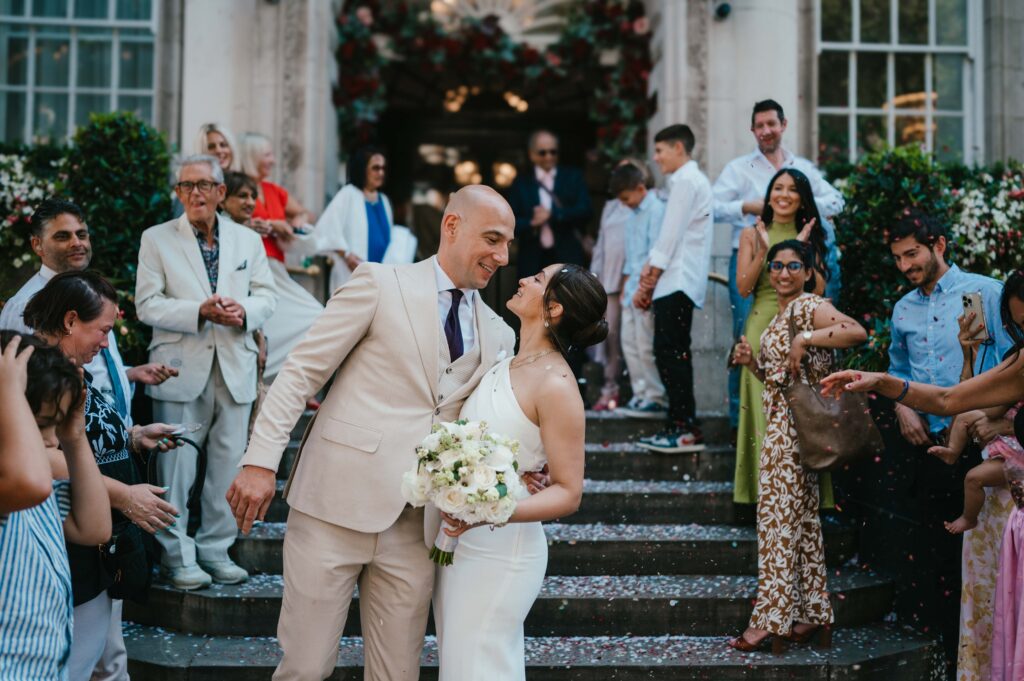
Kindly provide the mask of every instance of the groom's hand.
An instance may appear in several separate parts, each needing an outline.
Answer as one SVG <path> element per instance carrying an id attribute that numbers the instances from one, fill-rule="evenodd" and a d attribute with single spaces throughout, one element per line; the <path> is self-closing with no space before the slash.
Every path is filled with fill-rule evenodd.
<path id="1" fill-rule="evenodd" d="M 535 494 L 550 486 L 551 482 L 548 467 L 547 464 L 539 471 L 530 472 L 524 473 L 521 477 L 523 482 L 527 487 L 530 494 Z"/>
<path id="2" fill-rule="evenodd" d="M 244 466 L 233 482 L 226 495 L 227 500 L 230 505 L 238 527 L 244 535 L 249 533 L 255 520 L 263 520 L 276 491 L 276 473 L 272 470 L 256 466 Z"/>

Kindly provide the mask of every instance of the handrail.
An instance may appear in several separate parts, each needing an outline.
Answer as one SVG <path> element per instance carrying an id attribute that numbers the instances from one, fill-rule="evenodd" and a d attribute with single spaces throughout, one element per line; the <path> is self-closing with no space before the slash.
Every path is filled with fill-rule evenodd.
<path id="1" fill-rule="evenodd" d="M 287 266 L 287 272 L 290 274 L 300 274 L 315 277 L 321 273 L 321 267 L 317 264 L 312 264 L 307 267 L 303 267 Z"/>

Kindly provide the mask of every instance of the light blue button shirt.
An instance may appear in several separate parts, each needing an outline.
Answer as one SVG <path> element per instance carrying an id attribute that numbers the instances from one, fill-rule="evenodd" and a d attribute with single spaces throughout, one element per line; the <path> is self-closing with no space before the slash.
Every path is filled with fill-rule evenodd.
<path id="1" fill-rule="evenodd" d="M 623 292 L 625 306 L 632 307 L 632 299 L 639 286 L 640 275 L 649 253 L 660 235 L 666 204 L 654 191 L 649 191 L 636 209 L 632 209 L 632 214 L 625 226 L 625 263 L 623 273 L 628 276 Z"/>
<path id="2" fill-rule="evenodd" d="M 1004 355 L 1013 345 L 1001 322 L 999 308 L 1003 284 L 991 278 L 962 271 L 954 264 L 939 280 L 931 295 L 924 295 L 919 288 L 910 292 L 894 305 L 891 327 L 892 339 L 889 350 L 889 373 L 901 379 L 944 387 L 954 386 L 959 382 L 963 363 L 963 354 L 958 340 L 959 326 L 957 319 L 963 314 L 962 293 L 981 292 L 986 324 L 992 340 L 979 349 L 974 368 L 975 376 L 999 364 Z M 949 425 L 952 418 L 925 414 L 931 433 L 941 431 Z"/>

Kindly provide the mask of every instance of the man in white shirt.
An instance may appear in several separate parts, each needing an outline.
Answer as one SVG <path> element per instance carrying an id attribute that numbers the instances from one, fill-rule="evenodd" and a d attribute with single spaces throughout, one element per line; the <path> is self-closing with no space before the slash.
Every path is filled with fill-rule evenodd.
<path id="1" fill-rule="evenodd" d="M 827 236 L 828 260 L 825 264 L 830 275 L 826 290 L 827 297 L 835 298 L 838 294 L 840 282 L 838 256 L 833 227 L 829 219 L 842 211 L 844 204 L 842 194 L 824 179 L 820 172 L 809 160 L 795 155 L 783 147 L 782 140 L 787 124 L 782 106 L 774 100 L 768 99 L 755 103 L 751 117 L 751 129 L 758 147 L 751 153 L 735 158 L 727 164 L 714 184 L 714 218 L 716 222 L 730 224 L 732 228 L 732 255 L 729 268 L 730 299 L 732 307 L 734 339 L 742 334 L 752 299 L 740 296 L 736 283 L 736 262 L 740 234 L 744 228 L 751 227 L 764 210 L 764 200 L 772 177 L 782 168 L 791 167 L 803 172 L 809 179 Z M 734 429 L 738 423 L 739 403 L 739 368 L 732 368 L 729 375 L 730 419 Z"/>
<path id="2" fill-rule="evenodd" d="M 669 453 L 691 452 L 704 450 L 703 438 L 696 422 L 691 345 L 691 328 L 694 307 L 701 308 L 704 303 L 710 264 L 713 234 L 712 191 L 710 183 L 691 156 L 695 143 L 694 134 L 688 126 L 676 124 L 665 128 L 656 135 L 654 159 L 667 179 L 669 195 L 660 234 L 649 254 L 634 301 L 636 308 L 645 309 L 653 306 L 655 321 L 654 348 L 656 364 L 668 397 L 668 424 L 662 432 L 639 440 L 641 446 L 654 451 Z"/>

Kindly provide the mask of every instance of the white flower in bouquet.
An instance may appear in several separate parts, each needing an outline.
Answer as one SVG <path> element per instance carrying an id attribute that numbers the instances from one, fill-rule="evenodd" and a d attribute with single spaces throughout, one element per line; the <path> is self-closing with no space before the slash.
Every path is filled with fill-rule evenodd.
<path id="1" fill-rule="evenodd" d="M 432 503 L 443 512 L 468 524 L 486 523 L 503 524 L 512 516 L 518 499 L 524 496 L 525 487 L 519 478 L 516 457 L 518 441 L 487 432 L 487 422 L 459 421 L 436 424 L 416 450 L 417 460 L 414 468 L 403 475 L 401 491 L 406 501 L 417 507 Z M 458 540 L 445 534 L 443 526 L 431 551 L 431 558 L 440 565 L 451 565 Z"/>

